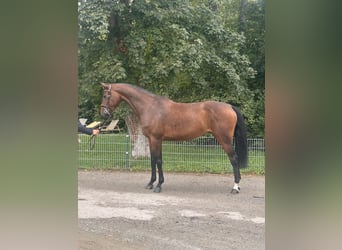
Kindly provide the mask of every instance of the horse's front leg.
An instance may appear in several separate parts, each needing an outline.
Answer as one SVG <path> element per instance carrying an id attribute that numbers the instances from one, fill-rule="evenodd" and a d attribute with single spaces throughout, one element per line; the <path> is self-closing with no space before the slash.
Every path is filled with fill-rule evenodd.
<path id="1" fill-rule="evenodd" d="M 153 188 L 153 184 L 156 180 L 156 160 L 152 153 L 151 154 L 151 178 L 149 182 L 146 187 L 146 189 L 151 189 Z"/>
<path id="2" fill-rule="evenodd" d="M 161 190 L 161 186 L 164 182 L 164 179 L 162 167 L 162 153 L 160 150 L 160 154 L 158 154 L 156 163 L 157 165 L 159 178 L 158 179 L 158 183 L 155 189 L 154 188 L 154 192 L 159 193 Z"/>
<path id="3" fill-rule="evenodd" d="M 154 192 L 155 192 L 159 193 L 161 190 L 161 186 L 164 181 L 163 171 L 162 170 L 162 140 L 155 139 L 153 138 L 149 138 L 150 149 L 151 155 L 151 170 L 152 170 L 150 182 L 147 184 L 146 188 L 151 189 L 153 188 L 153 184 L 156 179 L 156 167 L 158 167 L 158 173 L 159 177 L 157 186 L 155 187 Z"/>

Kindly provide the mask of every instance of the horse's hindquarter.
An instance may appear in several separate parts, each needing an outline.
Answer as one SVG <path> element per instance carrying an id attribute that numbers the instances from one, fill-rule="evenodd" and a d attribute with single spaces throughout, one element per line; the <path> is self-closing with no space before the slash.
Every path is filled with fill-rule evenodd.
<path id="1" fill-rule="evenodd" d="M 237 122 L 237 116 L 231 105 L 222 102 L 208 101 L 209 102 L 205 102 L 205 108 L 207 111 L 209 115 L 210 123 L 210 127 L 214 135 L 218 135 L 220 136 L 224 135 L 228 135 L 229 138 L 232 138 L 234 134 L 235 127 Z"/>

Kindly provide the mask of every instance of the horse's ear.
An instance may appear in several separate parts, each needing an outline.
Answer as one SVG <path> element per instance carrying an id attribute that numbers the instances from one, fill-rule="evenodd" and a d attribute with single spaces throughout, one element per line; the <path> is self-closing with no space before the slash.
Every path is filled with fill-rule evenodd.
<path id="1" fill-rule="evenodd" d="M 104 89 L 108 89 L 109 88 L 109 84 L 101 83 L 101 84 L 103 88 Z"/>

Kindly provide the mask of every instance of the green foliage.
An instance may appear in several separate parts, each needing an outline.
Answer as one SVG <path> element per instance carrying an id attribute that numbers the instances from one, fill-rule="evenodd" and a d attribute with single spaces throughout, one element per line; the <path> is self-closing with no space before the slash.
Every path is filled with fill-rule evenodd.
<path id="1" fill-rule="evenodd" d="M 230 1 L 216 0 L 209 1 L 159 0 L 136 0 L 132 1 L 116 0 L 90 0 L 79 5 L 79 115 L 91 120 L 97 118 L 102 93 L 99 82 L 130 82 L 158 94 L 166 96 L 176 101 L 191 102 L 212 99 L 231 103 L 240 107 L 245 114 L 250 135 L 263 135 L 263 98 L 263 85 L 259 69 L 263 64 L 262 58 L 263 48 L 261 43 L 264 34 L 259 34 L 260 22 L 263 13 L 254 11 L 251 7 L 248 13 L 254 18 L 247 26 L 250 31 L 241 34 L 237 32 L 238 1 Z M 114 114 L 123 120 L 127 111 L 125 107 Z M 253 44 L 253 37 L 257 38 L 258 43 Z M 249 58 L 254 59 L 251 63 Z"/>

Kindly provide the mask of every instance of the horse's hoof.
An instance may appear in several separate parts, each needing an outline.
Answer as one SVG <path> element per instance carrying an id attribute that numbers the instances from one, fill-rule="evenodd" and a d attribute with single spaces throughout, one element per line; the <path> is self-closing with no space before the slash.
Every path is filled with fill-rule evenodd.
<path id="1" fill-rule="evenodd" d="M 155 193 L 160 193 L 161 191 L 161 187 L 157 186 L 154 190 Z"/>
<path id="2" fill-rule="evenodd" d="M 153 188 L 153 184 L 150 183 L 146 185 L 148 186 L 144 187 L 147 189 L 152 189 Z"/>
<path id="3" fill-rule="evenodd" d="M 238 194 L 240 192 L 240 188 L 236 189 L 234 187 L 231 191 L 232 194 Z"/>

